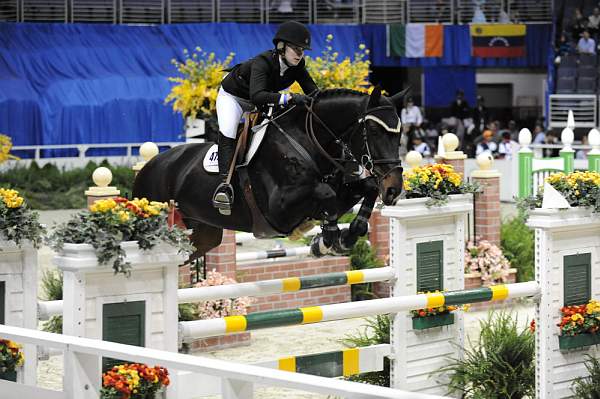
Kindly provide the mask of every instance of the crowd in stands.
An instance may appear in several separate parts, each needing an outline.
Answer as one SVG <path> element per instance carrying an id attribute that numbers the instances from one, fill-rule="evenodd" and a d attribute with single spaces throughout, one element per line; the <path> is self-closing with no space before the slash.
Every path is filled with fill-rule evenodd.
<path id="1" fill-rule="evenodd" d="M 400 151 L 401 156 L 412 150 L 418 151 L 425 158 L 434 156 L 437 150 L 438 138 L 449 132 L 456 134 L 459 138 L 461 145 L 460 149 L 470 157 L 475 157 L 480 154 L 486 152 L 498 159 L 512 159 L 519 150 L 518 135 L 521 128 L 526 126 L 518 126 L 517 121 L 511 120 L 504 124 L 492 118 L 485 104 L 485 100 L 482 96 L 478 96 L 475 106 L 471 107 L 464 97 L 464 91 L 458 90 L 456 96 L 448 108 L 448 117 L 443 119 L 438 123 L 433 123 L 424 118 L 420 108 L 416 106 L 412 97 L 407 98 L 405 106 L 401 112 L 401 120 L 403 128 L 403 140 Z M 532 130 L 533 144 L 560 144 L 558 135 L 549 129 L 546 133 L 542 119 L 535 121 L 535 126 Z M 558 156 L 559 149 L 545 149 L 543 156 L 549 157 Z M 585 152 L 578 152 L 576 156 L 585 158 Z"/>
<path id="2" fill-rule="evenodd" d="M 561 94 L 570 94 L 574 93 L 585 94 L 596 94 L 598 89 L 598 68 L 597 57 L 600 32 L 600 3 L 596 0 L 577 0 L 566 2 L 562 19 L 559 23 L 559 30 L 560 34 L 555 47 L 556 58 L 554 62 L 557 66 L 556 75 L 556 93 Z"/>

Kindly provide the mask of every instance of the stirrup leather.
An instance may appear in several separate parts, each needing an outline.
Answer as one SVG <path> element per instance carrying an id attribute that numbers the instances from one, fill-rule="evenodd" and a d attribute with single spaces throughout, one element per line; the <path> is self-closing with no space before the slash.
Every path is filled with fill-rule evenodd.
<path id="1" fill-rule="evenodd" d="M 230 215 L 231 211 L 234 201 L 234 191 L 232 185 L 224 182 L 219 184 L 217 188 L 213 197 L 213 206 L 218 209 L 221 214 L 226 215 Z"/>

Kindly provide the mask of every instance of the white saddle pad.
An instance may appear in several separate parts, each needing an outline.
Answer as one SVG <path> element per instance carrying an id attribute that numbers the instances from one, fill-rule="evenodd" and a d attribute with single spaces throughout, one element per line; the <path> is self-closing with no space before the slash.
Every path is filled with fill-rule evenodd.
<path id="1" fill-rule="evenodd" d="M 203 160 L 203 167 L 206 172 L 213 174 L 219 173 L 218 160 L 218 144 L 213 144 L 207 152 Z M 264 137 L 266 131 L 267 125 L 266 119 L 261 125 L 260 129 L 253 134 L 251 143 L 247 152 L 245 162 L 247 164 L 249 163 L 257 151 Z"/>

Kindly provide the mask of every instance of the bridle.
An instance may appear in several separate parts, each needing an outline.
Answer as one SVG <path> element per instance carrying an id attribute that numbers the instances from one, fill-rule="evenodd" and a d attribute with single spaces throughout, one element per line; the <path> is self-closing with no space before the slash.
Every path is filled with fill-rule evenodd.
<path id="1" fill-rule="evenodd" d="M 315 101 L 314 97 L 311 97 L 310 105 L 305 105 L 307 112 L 305 123 L 305 130 L 310 140 L 320 153 L 327 160 L 339 171 L 345 174 L 346 170 L 341 163 L 355 163 L 359 165 L 367 171 L 378 180 L 385 179 L 390 172 L 395 168 L 393 167 L 386 171 L 382 170 L 381 165 L 401 165 L 401 160 L 392 158 L 386 159 L 373 159 L 371 148 L 368 138 L 367 120 L 370 120 L 381 125 L 387 130 L 400 135 L 400 123 L 395 127 L 390 127 L 378 117 L 374 115 L 377 111 L 386 110 L 393 110 L 395 113 L 395 107 L 391 105 L 383 105 L 368 109 L 368 103 L 369 99 L 367 98 L 363 113 L 358 120 L 358 124 L 353 124 L 353 128 L 347 130 L 339 136 L 334 133 L 315 112 L 313 108 Z M 314 121 L 316 120 L 332 138 L 337 146 L 341 148 L 342 158 L 334 158 L 326 151 L 317 139 L 314 129 Z M 360 129 L 365 152 L 359 160 L 355 157 L 348 145 L 341 140 L 348 135 L 348 142 L 351 142 L 354 135 Z"/>

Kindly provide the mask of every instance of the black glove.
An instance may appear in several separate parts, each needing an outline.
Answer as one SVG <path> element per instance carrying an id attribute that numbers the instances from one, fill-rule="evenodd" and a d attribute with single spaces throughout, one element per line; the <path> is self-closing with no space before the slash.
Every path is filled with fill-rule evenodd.
<path id="1" fill-rule="evenodd" d="M 302 105 L 306 104 L 310 102 L 310 97 L 303 94 L 293 93 L 291 94 L 292 98 L 292 101 L 293 103 L 298 105 Z"/>

